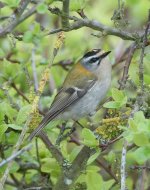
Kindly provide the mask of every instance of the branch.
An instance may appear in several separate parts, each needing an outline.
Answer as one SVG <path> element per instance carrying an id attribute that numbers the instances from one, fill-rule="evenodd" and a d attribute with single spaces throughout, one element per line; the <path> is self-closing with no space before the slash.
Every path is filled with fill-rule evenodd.
<path id="1" fill-rule="evenodd" d="M 57 147 L 53 145 L 46 134 L 45 134 L 42 130 L 38 136 L 40 137 L 40 138 L 44 143 L 48 149 L 51 153 L 53 157 L 57 160 L 58 164 L 62 167 L 63 163 L 64 163 L 64 159 L 62 154 L 59 150 L 58 148 L 57 150 Z"/>
<path id="2" fill-rule="evenodd" d="M 27 101 L 26 102 L 30 103 L 29 99 L 25 96 L 21 90 L 17 88 L 16 84 L 12 82 L 11 85 L 16 91 L 20 96 L 22 96 L 23 99 Z"/>
<path id="3" fill-rule="evenodd" d="M 70 27 L 66 29 L 61 28 L 54 30 L 50 31 L 48 34 L 48 35 L 60 32 L 60 31 L 64 31 L 68 32 L 72 30 L 76 30 L 83 27 L 87 27 L 95 30 L 100 31 L 104 34 L 102 35 L 112 35 L 117 36 L 125 40 L 129 40 L 134 41 L 136 40 L 136 38 L 133 33 L 132 33 L 121 31 L 112 27 L 111 27 L 104 25 L 101 23 L 95 20 L 84 19 L 80 19 L 76 17 L 68 17 L 71 19 L 75 21 L 71 26 L 70 24 Z"/>
<path id="4" fill-rule="evenodd" d="M 33 47 L 32 52 L 31 58 L 32 68 L 33 73 L 34 87 L 36 93 L 38 90 L 38 79 L 36 69 L 35 56 L 35 50 Z"/>
<path id="5" fill-rule="evenodd" d="M 19 18 L 22 14 L 30 2 L 32 0 L 21 0 L 19 6 L 15 11 L 15 16 Z"/>
<path id="6" fill-rule="evenodd" d="M 115 183 L 119 183 L 119 182 L 116 176 L 112 171 L 110 167 L 106 166 L 107 165 L 103 163 L 100 159 L 96 159 L 96 161 L 109 175 L 117 182 Z"/>
<path id="7" fill-rule="evenodd" d="M 147 42 L 147 37 L 150 26 L 150 8 L 149 10 L 148 17 L 148 21 L 147 26 L 145 30 L 144 37 L 143 35 L 143 40 L 141 52 L 139 66 L 139 80 L 141 87 L 141 93 L 142 91 L 141 95 L 141 97 L 144 91 L 144 67 L 143 65 L 144 53 Z"/>
<path id="8" fill-rule="evenodd" d="M 69 168 L 68 167 L 64 168 L 60 175 L 56 184 L 53 190 L 69 190 L 74 184 L 77 178 L 78 178 L 82 171 L 84 171 L 86 168 L 87 162 L 89 158 L 94 151 L 95 150 L 91 148 L 86 146 L 83 146 L 83 147 L 79 153 L 74 160 Z M 98 147 L 102 148 L 101 149 L 103 152 L 107 147 L 112 144 L 118 140 L 120 140 L 121 136 L 120 136 L 115 139 L 111 141 L 106 145 L 104 149 L 102 145 Z"/>
<path id="9" fill-rule="evenodd" d="M 63 0 L 62 16 L 62 27 L 64 28 L 68 28 L 69 26 L 69 18 L 68 20 L 69 14 L 69 1 L 71 0 Z"/>
<path id="10" fill-rule="evenodd" d="M 90 20 L 86 18 L 81 18 L 81 19 L 77 17 L 73 16 L 63 15 L 69 19 L 74 21 L 74 23 L 67 28 L 61 28 L 55 29 L 51 31 L 46 35 L 48 35 L 60 32 L 61 31 L 69 32 L 69 31 L 78 29 L 84 27 L 88 27 L 95 30 L 100 31 L 104 34 L 102 35 L 112 35 L 117 36 L 125 40 L 129 40 L 134 41 L 141 38 L 144 34 L 144 32 L 140 33 L 131 33 L 126 31 L 122 31 L 119 29 L 118 29 L 104 25 L 101 23 L 95 20 Z M 53 8 L 49 7 L 48 9 L 51 13 L 56 15 L 60 17 L 62 17 L 62 13 L 58 8 Z M 150 34 L 150 31 L 148 31 L 148 34 Z"/>
<path id="11" fill-rule="evenodd" d="M 78 177 L 79 177 L 81 171 L 82 171 L 86 168 L 86 164 L 88 160 L 88 159 L 93 151 L 91 148 L 84 146 L 75 159 L 72 163 L 71 167 L 67 168 L 68 167 L 64 168 L 64 169 L 61 173 L 55 186 L 53 189 L 54 190 L 69 190 L 70 188 L 70 186 L 72 186 L 77 178 Z"/>
<path id="12" fill-rule="evenodd" d="M 42 94 L 44 87 L 46 83 L 49 78 L 49 74 L 50 68 L 53 63 L 54 59 L 56 55 L 53 55 L 53 58 L 52 58 L 50 63 L 43 73 L 43 75 L 40 81 L 38 90 L 38 94 L 35 96 L 34 97 L 32 104 L 32 108 L 30 112 L 28 113 L 28 117 L 21 133 L 19 137 L 18 141 L 17 141 L 12 154 L 15 154 L 17 152 L 24 141 L 25 137 L 26 134 L 29 126 L 31 122 L 34 118 L 34 117 L 37 113 L 37 109 L 40 96 Z M 7 167 L 1 179 L 0 184 L 0 189 L 3 189 L 3 187 L 5 183 L 9 173 L 10 169 L 12 165 L 12 162 L 10 162 Z M 59 35 L 55 45 L 54 50 L 55 52 L 59 52 L 58 51 L 63 42 L 63 34 L 61 34 L 62 38 L 61 39 L 60 35 Z M 31 94 L 33 95 L 32 91 L 31 89 Z"/>
<path id="13" fill-rule="evenodd" d="M 36 6 L 35 6 L 30 9 L 20 17 L 15 19 L 11 22 L 10 21 L 10 25 L 9 23 L 6 27 L 3 27 L 0 31 L 0 37 L 2 37 L 6 35 L 7 35 L 7 34 L 12 32 L 14 28 L 24 21 L 26 19 L 36 12 Z"/>
<path id="14" fill-rule="evenodd" d="M 9 162 L 13 160 L 24 152 L 30 150 L 31 148 L 31 144 L 28 145 L 20 150 L 14 154 L 11 155 L 11 156 L 4 160 L 0 163 L 0 167 L 1 167 Z"/>
<path id="15" fill-rule="evenodd" d="M 135 51 L 137 47 L 136 43 L 133 43 L 131 47 L 130 48 L 129 54 L 126 60 L 124 67 L 123 75 L 121 80 L 119 81 L 120 85 L 119 88 L 120 90 L 124 89 L 128 78 L 128 75 L 129 67 L 131 63 L 131 61 L 133 57 Z"/>
<path id="16" fill-rule="evenodd" d="M 148 23 L 146 28 L 145 33 L 143 37 L 143 46 L 141 52 L 139 68 L 139 80 L 141 84 L 141 90 L 145 89 L 144 88 L 143 83 L 143 61 L 145 45 L 147 44 L 147 38 L 148 30 L 150 26 L 150 11 L 149 9 Z M 128 142 L 125 140 L 124 139 L 124 144 L 122 150 L 121 167 L 121 190 L 126 190 L 126 158 Z M 133 107 L 133 111 L 132 109 L 129 119 L 132 118 L 133 118 L 134 114 L 135 113 L 140 109 L 141 103 L 141 93 L 137 95 L 135 103 Z M 133 56 L 131 56 L 131 58 L 132 59 Z M 126 127 L 129 127 L 129 123 L 128 126 Z M 131 61 L 130 59 L 130 63 Z M 128 74 L 128 71 L 127 72 Z M 143 104 L 143 101 L 142 102 Z"/>

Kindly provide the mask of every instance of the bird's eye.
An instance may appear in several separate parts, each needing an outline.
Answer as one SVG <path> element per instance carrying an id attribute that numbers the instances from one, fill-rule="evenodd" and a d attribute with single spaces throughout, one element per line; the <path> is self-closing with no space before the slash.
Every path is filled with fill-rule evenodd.
<path id="1" fill-rule="evenodd" d="M 99 60 L 99 57 L 95 58 L 93 58 L 88 62 L 93 63 Z"/>

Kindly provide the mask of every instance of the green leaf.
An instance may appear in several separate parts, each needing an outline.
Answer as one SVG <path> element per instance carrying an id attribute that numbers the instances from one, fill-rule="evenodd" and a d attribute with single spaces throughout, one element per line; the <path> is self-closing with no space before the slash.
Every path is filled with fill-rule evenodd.
<path id="1" fill-rule="evenodd" d="M 146 163 L 144 162 L 150 159 L 150 146 L 146 146 L 148 147 L 141 147 L 139 148 L 134 152 L 133 153 L 134 158 L 138 164 L 141 164 Z"/>
<path id="2" fill-rule="evenodd" d="M 103 182 L 103 188 L 101 189 L 106 190 L 110 190 L 111 186 L 113 185 L 115 181 L 113 179 L 105 182 Z"/>
<path id="3" fill-rule="evenodd" d="M 107 108 L 109 108 L 116 109 L 122 107 L 125 103 L 126 105 L 127 99 L 127 98 L 122 91 L 119 90 L 115 88 L 113 88 L 112 91 L 112 96 L 115 101 L 111 101 L 104 104 L 103 106 Z"/>
<path id="4" fill-rule="evenodd" d="M 15 130 L 22 130 L 22 127 L 14 124 L 9 124 L 7 125 L 10 129 L 11 128 Z"/>
<path id="5" fill-rule="evenodd" d="M 13 160 L 13 164 L 12 164 L 10 169 L 10 173 L 14 173 L 18 171 L 19 169 L 20 168 L 18 163 L 14 161 Z"/>
<path id="6" fill-rule="evenodd" d="M 149 85 L 150 83 L 150 75 L 145 74 L 144 77 L 144 81 L 146 85 Z"/>
<path id="7" fill-rule="evenodd" d="M 116 159 L 116 156 L 114 152 L 112 151 L 110 151 L 109 154 L 108 154 L 105 156 L 104 156 L 107 161 L 111 163 L 112 162 Z"/>
<path id="8" fill-rule="evenodd" d="M 0 124 L 0 143 L 2 140 L 3 134 L 4 134 L 8 127 L 6 124 Z"/>
<path id="9" fill-rule="evenodd" d="M 95 161 L 98 156 L 99 156 L 101 151 L 100 150 L 99 148 L 94 155 L 93 153 L 92 157 L 91 155 L 90 158 L 88 160 L 87 165 L 89 165 L 94 161 Z"/>
<path id="10" fill-rule="evenodd" d="M 137 132 L 138 129 L 137 128 L 136 122 L 132 119 L 130 119 L 129 122 L 130 129 L 134 132 Z"/>
<path id="11" fill-rule="evenodd" d="M 71 0 L 70 3 L 70 10 L 73 11 L 77 11 L 84 8 L 85 6 L 85 0 Z"/>
<path id="12" fill-rule="evenodd" d="M 19 137 L 19 136 L 16 132 L 12 131 L 8 133 L 7 136 L 7 140 L 8 144 L 15 144 L 17 141 Z"/>
<path id="13" fill-rule="evenodd" d="M 0 108 L 0 124 L 4 119 L 4 115 L 5 115 L 2 110 L 2 108 Z"/>
<path id="14" fill-rule="evenodd" d="M 86 128 L 85 127 L 82 131 L 82 136 L 84 140 L 83 143 L 88 146 L 91 147 L 97 147 L 99 143 L 98 144 L 98 140 L 96 140 L 96 138 L 92 131 Z"/>
<path id="15" fill-rule="evenodd" d="M 87 171 L 86 178 L 87 190 L 97 190 L 104 189 L 102 188 L 103 186 L 103 181 L 101 175 L 94 171 Z"/>
<path id="16" fill-rule="evenodd" d="M 142 133 L 137 133 L 139 134 L 135 134 L 133 138 L 134 143 L 138 146 L 144 146 L 149 144 L 149 139 L 147 135 L 148 134 Z"/>
<path id="17" fill-rule="evenodd" d="M 70 154 L 68 155 L 68 159 L 71 163 L 73 161 L 81 150 L 81 147 L 80 149 L 77 145 L 76 147 L 74 147 Z"/>
<path id="18" fill-rule="evenodd" d="M 42 3 L 40 3 L 37 7 L 37 11 L 39 14 L 43 14 L 46 13 L 46 12 L 48 8 L 46 4 Z"/>
<path id="19" fill-rule="evenodd" d="M 15 117 L 17 113 L 17 111 L 10 106 L 7 102 L 3 102 L 1 103 L 0 104 L 0 111 L 1 111 L 5 114 L 3 115 L 7 115 L 7 116 L 11 121 L 12 123 L 13 121 L 13 117 Z"/>
<path id="20" fill-rule="evenodd" d="M 106 103 L 103 105 L 103 107 L 108 108 L 116 109 L 121 107 L 122 106 L 120 102 L 111 101 Z"/>
<path id="21" fill-rule="evenodd" d="M 26 105 L 28 106 L 25 106 L 20 109 L 18 114 L 17 117 L 16 121 L 17 125 L 20 125 L 24 123 L 29 115 L 31 109 L 31 105 Z"/>
<path id="22" fill-rule="evenodd" d="M 30 41 L 31 43 L 33 39 L 33 35 L 32 31 L 29 31 L 25 32 L 23 37 L 23 41 L 29 43 Z"/>
<path id="23" fill-rule="evenodd" d="M 138 123 L 145 120 L 145 119 L 144 115 L 142 111 L 139 111 L 135 113 L 134 116 L 134 121 L 135 119 L 137 123 Z"/>
<path id="24" fill-rule="evenodd" d="M 45 173 L 49 173 L 51 177 L 52 182 L 55 183 L 56 183 L 58 177 L 60 173 L 60 168 L 57 162 L 54 158 L 45 158 L 41 160 L 42 162 L 41 171 Z"/>
<path id="25" fill-rule="evenodd" d="M 119 90 L 116 88 L 112 88 L 112 95 L 113 99 L 117 102 L 122 102 L 125 97 L 124 93 L 122 92 L 124 91 Z"/>
<path id="26" fill-rule="evenodd" d="M 45 172 L 46 173 L 51 173 L 53 171 L 57 171 L 59 173 L 60 172 L 60 168 L 57 162 L 54 158 L 43 158 L 45 159 L 41 159 L 42 163 L 41 171 Z"/>
<path id="27" fill-rule="evenodd" d="M 10 8 L 16 8 L 19 4 L 20 0 L 1 0 L 1 2 L 3 2 L 7 4 Z"/>

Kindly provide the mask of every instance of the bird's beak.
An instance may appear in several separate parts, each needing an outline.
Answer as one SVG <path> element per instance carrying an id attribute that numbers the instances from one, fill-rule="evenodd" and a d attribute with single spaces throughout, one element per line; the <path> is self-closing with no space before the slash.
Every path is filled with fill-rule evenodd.
<path id="1" fill-rule="evenodd" d="M 100 57 L 101 59 L 105 57 L 110 53 L 112 52 L 110 51 L 103 53 Z"/>

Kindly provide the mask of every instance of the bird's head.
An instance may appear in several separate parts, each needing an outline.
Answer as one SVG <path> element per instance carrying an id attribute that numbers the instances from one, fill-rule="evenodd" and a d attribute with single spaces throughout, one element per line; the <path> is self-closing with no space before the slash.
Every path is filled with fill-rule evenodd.
<path id="1" fill-rule="evenodd" d="M 107 56 L 111 51 L 104 52 L 103 50 L 99 49 L 93 49 L 93 50 L 86 53 L 81 59 L 81 64 L 87 69 L 91 71 L 94 71 L 98 69 L 100 65 L 105 64 L 105 60 Z"/>

